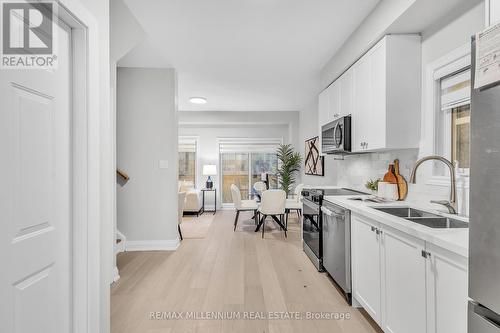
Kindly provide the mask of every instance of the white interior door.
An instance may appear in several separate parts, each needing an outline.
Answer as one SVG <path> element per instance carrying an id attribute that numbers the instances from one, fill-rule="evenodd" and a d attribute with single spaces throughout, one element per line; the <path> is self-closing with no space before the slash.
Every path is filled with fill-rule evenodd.
<path id="1" fill-rule="evenodd" d="M 0 74 L 0 149 L 1 153 L 0 174 L 2 178 L 0 189 L 0 261 L 3 265 L 0 277 L 0 331 L 12 333 L 71 333 L 72 296 L 71 233 L 72 220 L 71 197 L 71 71 L 70 54 L 71 36 L 69 27 L 58 27 L 58 69 L 50 71 L 44 70 L 3 70 Z"/>

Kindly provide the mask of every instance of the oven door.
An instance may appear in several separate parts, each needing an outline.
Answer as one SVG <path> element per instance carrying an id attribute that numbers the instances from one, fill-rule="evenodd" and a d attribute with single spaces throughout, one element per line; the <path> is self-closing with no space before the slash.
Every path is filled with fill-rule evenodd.
<path id="1" fill-rule="evenodd" d="M 311 258 L 319 270 L 323 269 L 322 268 L 321 260 L 322 258 L 322 236 L 321 232 L 322 224 L 322 220 L 319 205 L 308 200 L 303 200 L 303 209 L 302 228 L 304 247 L 305 252 L 311 257 L 312 254 L 316 258 Z"/>

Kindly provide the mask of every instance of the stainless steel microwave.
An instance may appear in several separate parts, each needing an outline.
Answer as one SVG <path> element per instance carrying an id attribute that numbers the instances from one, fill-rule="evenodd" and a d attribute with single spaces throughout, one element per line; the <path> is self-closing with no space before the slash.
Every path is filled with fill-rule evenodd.
<path id="1" fill-rule="evenodd" d="M 322 152 L 326 154 L 346 154 L 351 152 L 351 116 L 347 115 L 339 118 L 327 124 L 322 126 L 321 140 L 322 142 Z"/>

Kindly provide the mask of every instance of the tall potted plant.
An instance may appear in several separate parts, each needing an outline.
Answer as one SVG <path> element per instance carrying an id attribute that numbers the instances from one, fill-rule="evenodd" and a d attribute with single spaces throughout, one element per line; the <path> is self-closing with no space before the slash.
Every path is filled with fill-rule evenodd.
<path id="1" fill-rule="evenodd" d="M 291 144 L 281 144 L 277 150 L 277 156 L 279 161 L 277 173 L 281 189 L 288 195 L 295 180 L 296 173 L 300 171 L 301 164 L 302 158 L 298 152 L 294 152 L 294 150 Z"/>

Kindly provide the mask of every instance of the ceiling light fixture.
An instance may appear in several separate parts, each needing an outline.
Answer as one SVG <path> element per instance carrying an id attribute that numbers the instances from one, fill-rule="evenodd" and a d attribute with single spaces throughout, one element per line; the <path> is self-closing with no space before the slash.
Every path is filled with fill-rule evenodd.
<path id="1" fill-rule="evenodd" d="M 196 104 L 205 104 L 207 103 L 207 99 L 203 97 L 190 97 L 189 100 L 191 103 Z"/>

